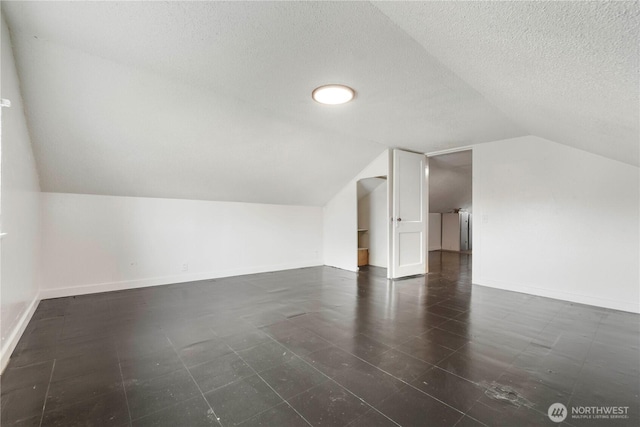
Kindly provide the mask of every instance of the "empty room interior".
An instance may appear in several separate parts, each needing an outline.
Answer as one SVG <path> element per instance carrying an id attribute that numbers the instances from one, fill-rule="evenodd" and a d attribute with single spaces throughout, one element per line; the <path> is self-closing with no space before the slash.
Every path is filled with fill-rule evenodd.
<path id="1" fill-rule="evenodd" d="M 640 426 L 640 5 L 635 1 L 218 2 L 214 1 L 2 1 L 1 43 L 0 320 L 0 424 L 5 427 L 270 426 Z"/>

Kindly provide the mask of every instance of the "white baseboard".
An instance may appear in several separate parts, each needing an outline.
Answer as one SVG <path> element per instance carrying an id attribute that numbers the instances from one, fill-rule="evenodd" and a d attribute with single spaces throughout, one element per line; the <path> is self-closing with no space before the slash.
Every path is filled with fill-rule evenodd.
<path id="1" fill-rule="evenodd" d="M 533 295 L 578 303 L 588 305 L 606 308 L 633 313 L 640 313 L 640 303 L 637 301 L 623 301 L 566 292 L 553 289 L 548 289 L 510 283 L 497 280 L 487 279 L 481 279 L 472 283 L 475 285 L 484 286 Z"/>
<path id="2" fill-rule="evenodd" d="M 291 264 L 284 264 L 217 271 L 215 272 L 195 273 L 142 279 L 138 280 L 103 283 L 52 289 L 42 289 L 34 298 L 17 323 L 14 329 L 9 336 L 0 352 L 0 373 L 4 371 L 12 353 L 23 334 L 40 301 L 46 299 L 113 291 L 196 281 L 243 275 L 287 270 L 310 267 L 321 266 L 323 262 L 316 260 Z"/>
<path id="3" fill-rule="evenodd" d="M 134 280 L 82 285 L 62 288 L 46 289 L 41 289 L 40 294 L 40 299 L 47 299 L 122 290 L 163 285 L 189 282 L 244 275 L 270 272 L 319 266 L 323 265 L 321 261 L 317 260 L 311 261 L 285 264 L 251 267 L 239 269 L 235 269 L 197 273 L 191 273 Z"/>
<path id="4" fill-rule="evenodd" d="M 360 269 L 356 266 L 355 268 L 342 265 L 326 264 L 324 264 L 325 266 L 335 268 L 346 271 L 357 273 L 359 270 Z"/>
<path id="5" fill-rule="evenodd" d="M 8 337 L 0 351 L 0 373 L 3 373 L 9 361 L 11 355 L 17 345 L 34 313 L 40 300 L 39 294 L 36 295 L 20 318 L 15 327 Z"/>

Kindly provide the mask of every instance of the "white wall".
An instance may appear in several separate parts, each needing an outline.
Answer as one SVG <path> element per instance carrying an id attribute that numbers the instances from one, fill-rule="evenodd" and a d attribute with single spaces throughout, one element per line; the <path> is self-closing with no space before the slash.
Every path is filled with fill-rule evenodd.
<path id="1" fill-rule="evenodd" d="M 12 107 L 2 108 L 1 117 L 2 140 L 1 189 L 1 213 L 2 231 L 8 234 L 1 239 L 0 309 L 1 337 L 0 371 L 5 367 L 9 357 L 35 309 L 38 300 L 39 212 L 39 183 L 26 122 L 8 29 L 2 16 L 1 31 L 1 97 L 11 101 Z"/>
<path id="2" fill-rule="evenodd" d="M 456 213 L 446 213 L 442 215 L 442 249 L 450 251 L 460 251 L 460 215 Z"/>
<path id="3" fill-rule="evenodd" d="M 358 200 L 358 228 L 368 228 L 367 233 L 362 233 L 360 237 L 361 241 L 369 250 L 369 265 L 386 268 L 388 256 L 388 226 L 387 185 L 386 181 L 381 181 L 380 185 L 368 194 Z"/>
<path id="4" fill-rule="evenodd" d="M 140 198 L 52 193 L 42 193 L 43 215 L 43 272 L 42 297 L 53 297 L 143 286 L 147 286 L 285 269 L 322 265 L 322 207 L 310 207 L 169 199 Z M 188 271 L 183 271 L 183 264 L 188 264 Z"/>
<path id="5" fill-rule="evenodd" d="M 380 176 L 387 176 L 389 169 L 389 151 L 385 150 L 372 162 L 355 177 L 324 206 L 323 213 L 324 223 L 323 242 L 324 264 L 351 271 L 357 271 L 357 181 L 361 179 Z"/>
<path id="6" fill-rule="evenodd" d="M 429 213 L 429 251 L 439 250 L 442 249 L 442 215 L 439 213 Z"/>
<path id="7" fill-rule="evenodd" d="M 473 269 L 473 283 L 521 292 L 635 312 L 640 312 L 639 237 L 639 168 L 565 146 L 538 137 L 531 136 L 476 145 L 473 149 L 474 252 Z"/>

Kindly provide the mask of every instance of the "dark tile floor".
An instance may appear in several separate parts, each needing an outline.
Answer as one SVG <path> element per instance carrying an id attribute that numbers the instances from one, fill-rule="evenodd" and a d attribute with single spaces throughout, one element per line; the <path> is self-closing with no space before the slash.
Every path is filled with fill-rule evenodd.
<path id="1" fill-rule="evenodd" d="M 556 425 L 547 415 L 549 405 L 628 407 L 626 419 L 566 419 L 562 425 L 639 426 L 640 331 L 638 315 L 470 285 L 470 255 L 434 252 L 429 255 L 432 271 L 428 276 L 393 282 L 386 281 L 383 270 L 371 268 L 357 274 L 321 267 L 42 301 L 2 376 L 1 426 L 303 426 L 523 426 Z"/>

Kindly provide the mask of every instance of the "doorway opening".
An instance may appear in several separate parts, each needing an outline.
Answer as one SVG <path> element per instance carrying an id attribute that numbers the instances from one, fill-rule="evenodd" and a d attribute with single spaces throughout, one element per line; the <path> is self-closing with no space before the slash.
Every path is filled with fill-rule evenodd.
<path id="1" fill-rule="evenodd" d="M 472 237 L 473 212 L 472 199 L 472 152 L 471 149 L 429 156 L 429 252 L 437 251 L 446 252 L 457 252 L 462 254 L 471 255 L 473 246 Z"/>
<path id="2" fill-rule="evenodd" d="M 388 195 L 387 176 L 376 177 L 360 179 L 357 183 L 357 225 L 358 247 L 358 271 L 366 270 L 386 275 L 388 264 L 389 245 L 388 240 Z"/>

